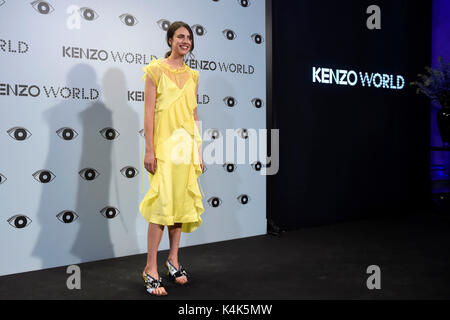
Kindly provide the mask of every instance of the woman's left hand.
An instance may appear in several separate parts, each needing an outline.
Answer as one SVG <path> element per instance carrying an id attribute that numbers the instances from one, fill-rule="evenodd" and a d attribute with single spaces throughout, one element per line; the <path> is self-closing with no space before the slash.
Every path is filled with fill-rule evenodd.
<path id="1" fill-rule="evenodd" d="M 202 171 L 203 173 L 204 169 L 204 162 L 200 151 L 199 153 L 199 160 Z"/>

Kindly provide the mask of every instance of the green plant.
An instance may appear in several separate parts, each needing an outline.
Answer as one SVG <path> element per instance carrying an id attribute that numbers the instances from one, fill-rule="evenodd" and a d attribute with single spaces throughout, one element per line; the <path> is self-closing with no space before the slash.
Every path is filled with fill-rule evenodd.
<path id="1" fill-rule="evenodd" d="M 439 64 L 440 68 L 432 69 L 429 67 L 425 67 L 425 70 L 429 73 L 425 75 L 423 74 L 418 74 L 420 81 L 411 82 L 410 85 L 418 87 L 416 91 L 417 94 L 421 93 L 424 94 L 432 100 L 430 101 L 435 101 L 445 109 L 450 108 L 450 63 L 444 63 L 442 57 L 439 57 Z"/>

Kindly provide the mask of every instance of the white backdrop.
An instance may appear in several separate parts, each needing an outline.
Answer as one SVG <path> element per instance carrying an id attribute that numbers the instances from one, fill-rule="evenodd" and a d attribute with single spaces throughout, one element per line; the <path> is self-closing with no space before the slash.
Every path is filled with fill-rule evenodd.
<path id="1" fill-rule="evenodd" d="M 153 57 L 161 58 L 168 49 L 165 39 L 167 24 L 180 19 L 193 27 L 195 43 L 194 58 L 186 61 L 189 66 L 200 71 L 198 99 L 198 114 L 202 124 L 203 149 L 205 153 L 212 143 L 225 146 L 225 129 L 258 129 L 266 127 L 265 4 L 264 0 L 194 0 L 69 1 L 65 0 L 33 1 L 0 0 L 0 147 L 0 275 L 9 274 L 147 252 L 147 224 L 140 214 L 138 206 L 149 186 L 146 172 L 142 165 L 142 135 L 144 111 L 142 69 Z M 206 162 L 207 171 L 199 178 L 205 193 L 203 223 L 195 232 L 181 236 L 181 246 L 193 245 L 264 234 L 266 230 L 266 179 L 247 158 L 245 164 L 239 164 L 236 156 L 227 164 Z M 166 230 L 159 250 L 170 248 Z M 210 139 L 217 132 L 220 139 Z M 237 137 L 245 144 L 250 140 Z"/>

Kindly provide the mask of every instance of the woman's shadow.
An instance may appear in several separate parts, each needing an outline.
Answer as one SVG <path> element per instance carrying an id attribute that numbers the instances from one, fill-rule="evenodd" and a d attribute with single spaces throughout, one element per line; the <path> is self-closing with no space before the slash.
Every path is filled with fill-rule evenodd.
<path id="1" fill-rule="evenodd" d="M 109 140 L 112 130 L 101 130 L 107 128 L 115 129 L 114 122 L 127 124 L 127 128 L 138 128 L 137 116 L 126 103 L 126 92 L 125 79 L 121 71 L 114 69 L 106 72 L 102 85 L 105 98 L 105 104 L 98 99 L 88 99 L 92 88 L 100 92 L 96 74 L 92 67 L 84 64 L 78 64 L 69 71 L 66 87 L 71 88 L 84 88 L 87 99 L 67 99 L 43 113 L 49 129 L 49 149 L 45 168 L 55 173 L 55 179 L 42 188 L 41 202 L 37 216 L 37 222 L 41 227 L 33 254 L 41 259 L 43 268 L 109 258 L 119 255 L 131 254 L 136 251 L 135 221 L 137 216 L 135 198 L 129 198 L 129 192 L 138 197 L 138 179 L 126 178 L 119 170 L 132 163 L 134 159 L 127 161 L 119 157 L 120 153 L 116 151 L 120 136 L 131 141 L 136 141 L 135 145 L 127 141 L 121 145 L 126 149 L 123 153 L 129 154 L 128 149 L 133 149 L 134 155 L 138 153 L 138 140 L 119 129 L 116 139 Z M 62 127 L 69 127 L 75 131 L 75 138 L 66 141 L 55 133 Z M 61 215 L 58 219 L 57 214 L 66 210 L 72 212 Z M 112 242 L 112 236 L 118 238 Z M 126 219 L 121 215 L 128 215 Z M 122 239 L 123 234 L 127 235 Z"/>

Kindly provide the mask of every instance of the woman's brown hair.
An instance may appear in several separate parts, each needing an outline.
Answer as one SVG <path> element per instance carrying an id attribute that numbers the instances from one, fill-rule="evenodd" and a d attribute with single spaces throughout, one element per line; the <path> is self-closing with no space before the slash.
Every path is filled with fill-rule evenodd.
<path id="1" fill-rule="evenodd" d="M 173 38 L 175 31 L 181 27 L 184 27 L 189 31 L 192 42 L 191 46 L 191 50 L 189 52 L 190 55 L 194 48 L 194 39 L 193 32 L 189 25 L 186 23 L 182 21 L 174 21 L 169 27 L 167 31 L 166 38 L 167 45 L 171 48 L 171 46 L 169 42 L 169 39 Z M 171 49 L 165 54 L 165 58 L 169 57 L 172 51 Z"/>

